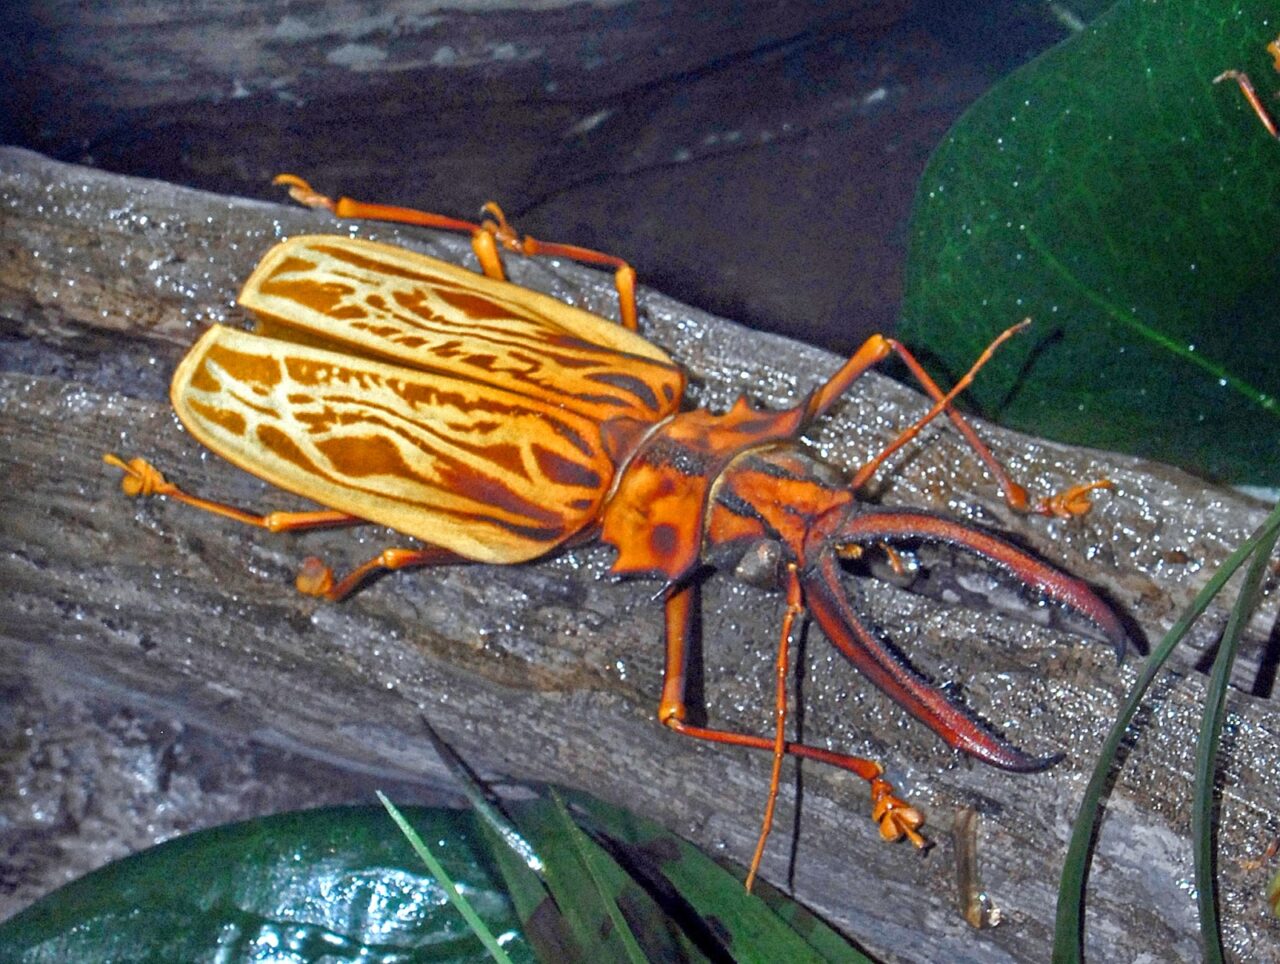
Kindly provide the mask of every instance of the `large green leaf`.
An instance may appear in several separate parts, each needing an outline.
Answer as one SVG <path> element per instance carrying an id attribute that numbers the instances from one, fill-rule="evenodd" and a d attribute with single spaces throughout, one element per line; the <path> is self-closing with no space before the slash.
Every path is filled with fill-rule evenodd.
<path id="1" fill-rule="evenodd" d="M 757 881 L 758 897 L 744 891 L 745 871 L 730 872 L 687 842 L 650 821 L 582 794 L 568 794 L 578 820 L 598 839 L 606 842 L 635 878 L 653 884 L 660 879 L 673 888 L 687 920 L 691 914 L 702 921 L 705 933 L 715 934 L 725 953 L 743 964 L 762 964 L 772 961 L 868 964 L 868 957 L 806 909 L 761 881 Z"/>
<path id="2" fill-rule="evenodd" d="M 0 925 L 0 962 L 17 964 L 218 960 L 437 962 L 487 962 L 489 953 L 384 811 L 368 806 L 292 813 L 198 832 L 118 861 L 62 888 Z M 547 961 L 706 960 L 824 962 L 863 962 L 870 960 L 807 910 L 758 881 L 764 900 L 743 890 L 741 871 L 734 874 L 655 824 L 580 794 L 572 794 L 573 814 L 554 790 L 549 797 L 511 803 L 512 830 L 534 844 L 539 871 L 527 864 L 528 853 L 510 850 L 512 836 L 464 811 L 406 807 L 402 815 L 507 954 L 518 962 Z M 519 921 L 500 881 L 505 878 L 522 912 Z"/>
<path id="3" fill-rule="evenodd" d="M 1273 302 L 1280 285 L 1280 145 L 1268 136 L 1233 83 L 1212 84 L 1224 68 L 1248 69 L 1269 105 L 1280 82 L 1263 47 L 1278 31 L 1275 4 L 1263 1 L 1154 3 L 1123 0 L 1094 24 L 1006 79 L 965 114 L 929 163 L 917 197 L 901 332 L 958 375 L 997 331 L 1028 315 L 1034 328 L 1002 349 L 969 392 L 981 411 L 1015 427 L 1067 441 L 1133 452 L 1184 466 L 1222 480 L 1263 484 L 1280 482 L 1280 345 L 1280 325 Z"/>
<path id="4" fill-rule="evenodd" d="M 110 865 L 58 890 L 0 926 L 0 959 L 17 964 L 99 962 L 229 960 L 415 962 L 480 962 L 490 957 L 380 807 L 360 807 L 307 811 L 226 826 L 176 839 Z M 533 960 L 511 906 L 486 859 L 469 812 L 407 807 L 404 815 L 427 841 L 474 908 L 517 960 Z"/>

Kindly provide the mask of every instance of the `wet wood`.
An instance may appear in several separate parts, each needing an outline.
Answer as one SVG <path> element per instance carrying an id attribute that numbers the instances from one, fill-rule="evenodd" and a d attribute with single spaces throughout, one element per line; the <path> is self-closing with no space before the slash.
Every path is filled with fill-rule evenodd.
<path id="1" fill-rule="evenodd" d="M 402 539 L 383 530 L 271 537 L 173 504 L 127 502 L 101 453 L 142 454 L 188 489 L 264 509 L 300 505 L 200 450 L 174 420 L 164 395 L 171 367 L 207 322 L 241 320 L 232 300 L 240 282 L 276 237 L 301 231 L 344 230 L 322 214 L 102 174 L 10 149 L 0 151 L 0 433 L 0 659 L 15 673 L 71 693 L 91 691 L 221 736 L 299 752 L 369 780 L 438 786 L 446 779 L 419 733 L 424 712 L 466 758 L 490 776 L 570 784 L 627 805 L 734 859 L 750 857 L 767 779 L 767 758 L 683 740 L 654 723 L 661 667 L 661 614 L 653 584 L 609 582 L 607 551 L 589 547 L 537 565 L 424 571 L 385 579 L 339 607 L 300 597 L 289 585 L 300 559 L 316 553 L 342 568 Z M 964 762 L 841 663 L 814 629 L 801 646 L 798 719 L 807 740 L 882 759 L 899 790 L 927 810 L 935 847 L 923 856 L 880 843 L 868 816 L 866 786 L 842 773 L 787 764 L 780 823 L 763 870 L 886 960 L 1045 960 L 1064 841 L 1096 751 L 1139 660 L 1119 666 L 1106 646 L 978 602 L 973 574 L 959 573 L 972 605 L 957 606 L 865 579 L 856 588 L 877 625 L 933 677 L 957 681 L 974 710 L 1033 753 L 1068 752 L 1067 761 L 1044 775 L 1014 776 Z M 1104 475 L 1118 484 L 1086 519 L 1069 524 L 1011 517 L 964 446 L 945 428 L 926 436 L 889 474 L 877 497 L 960 515 L 1007 532 L 1107 592 L 1141 636 L 1155 642 L 1220 561 L 1264 516 L 1259 504 L 1164 467 L 988 430 L 997 450 L 1037 492 Z M 1193 906 L 1187 896 L 1190 774 L 1204 680 L 1190 655 L 1163 682 L 1115 788 L 1091 885 L 1091 947 L 1098 960 L 1129 960 L 1153 946 L 1172 959 L 1197 956 Z M 1232 697 L 1219 850 L 1227 933 L 1240 958 L 1260 959 L 1280 931 L 1264 914 L 1265 869 L 1242 869 L 1276 830 L 1280 751 L 1271 702 L 1239 690 Z M 791 404 L 840 362 L 835 356 L 723 322 L 645 290 L 642 328 L 694 374 L 696 402 L 723 407 L 743 388 L 765 405 Z M 700 693 L 709 719 L 759 731 L 770 724 L 771 659 L 781 600 L 721 577 L 707 584 Z M 812 439 L 832 463 L 852 469 L 922 410 L 921 397 L 879 376 L 867 376 Z M 979 874 L 1004 923 L 976 932 L 961 920 L 949 828 L 960 808 L 976 808 Z M 609 279 L 573 266 L 515 261 L 512 278 L 611 314 Z M 466 240 L 365 225 L 359 234 L 468 262 Z M 1275 603 L 1255 620 L 1243 687 L 1264 690 Z M 1208 646 L 1224 615 L 1213 611 L 1196 640 Z M 791 834 L 797 787 L 803 786 L 797 833 Z"/>

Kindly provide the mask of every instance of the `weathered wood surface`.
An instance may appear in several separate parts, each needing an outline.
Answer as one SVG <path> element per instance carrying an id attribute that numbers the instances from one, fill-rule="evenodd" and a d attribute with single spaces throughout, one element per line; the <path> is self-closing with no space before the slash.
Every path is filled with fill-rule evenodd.
<path id="1" fill-rule="evenodd" d="M 656 818 L 700 844 L 745 861 L 753 844 L 769 766 L 765 756 L 695 744 L 654 724 L 661 660 L 661 618 L 652 583 L 610 583 L 607 551 L 591 547 L 533 566 L 427 571 L 385 579 L 339 607 L 300 597 L 289 585 L 303 555 L 354 564 L 397 538 L 381 530 L 273 537 L 167 503 L 127 503 L 101 453 L 144 454 L 188 488 L 244 505 L 283 507 L 299 504 L 203 452 L 178 426 L 163 396 L 169 371 L 205 323 L 241 319 L 232 302 L 240 281 L 275 238 L 307 230 L 350 230 L 319 214 L 109 175 L 0 150 L 0 433 L 0 660 L 19 676 L 102 692 L 236 740 L 250 738 L 384 781 L 437 784 L 445 780 L 418 732 L 422 712 L 485 774 L 572 784 Z M 864 579 L 858 587 L 877 624 L 934 677 L 956 681 L 976 711 L 1032 752 L 1067 751 L 1067 761 L 1044 775 L 1017 776 L 966 763 L 864 682 L 811 629 L 801 653 L 799 720 L 807 740 L 881 758 L 898 787 L 927 811 L 935 848 L 922 855 L 882 844 L 866 815 L 866 786 L 848 775 L 805 764 L 798 833 L 791 835 L 796 769 L 787 764 L 780 821 L 763 872 L 780 882 L 886 960 L 1040 961 L 1046 958 L 1063 845 L 1095 752 L 1138 661 L 1118 666 L 1106 647 L 988 608 L 952 606 Z M 1105 474 L 1118 485 L 1086 519 L 1069 523 L 1012 517 L 953 432 L 932 432 L 885 478 L 881 501 L 936 508 L 1002 529 L 1105 590 L 1146 638 L 1156 640 L 1218 562 L 1263 518 L 1258 504 L 1163 467 L 988 430 L 996 449 L 1037 492 Z M 1091 882 L 1090 945 L 1096 960 L 1197 958 L 1187 835 L 1192 748 L 1205 681 L 1187 658 L 1164 682 L 1113 793 Z M 1269 871 L 1241 868 L 1279 828 L 1280 744 L 1269 701 L 1234 692 L 1225 758 L 1220 853 L 1226 933 L 1239 959 L 1273 959 L 1280 929 L 1264 915 L 1263 889 Z M 790 404 L 839 363 L 835 356 L 735 326 L 644 291 L 645 331 L 691 370 L 699 402 L 723 407 L 743 388 L 768 405 Z M 779 599 L 716 577 L 705 592 L 703 690 L 709 719 L 754 730 L 767 728 Z M 919 396 L 874 374 L 861 381 L 812 439 L 832 463 L 852 468 L 922 410 Z M 981 875 L 1005 922 L 976 933 L 957 916 L 951 820 L 960 806 L 979 809 Z M 608 279 L 570 265 L 513 262 L 513 278 L 610 314 Z M 359 233 L 466 261 L 466 240 L 362 224 Z M 1252 658 L 1257 664 L 1275 625 L 1275 599 L 1253 625 Z M 11 816 L 24 803 L 0 800 Z"/>

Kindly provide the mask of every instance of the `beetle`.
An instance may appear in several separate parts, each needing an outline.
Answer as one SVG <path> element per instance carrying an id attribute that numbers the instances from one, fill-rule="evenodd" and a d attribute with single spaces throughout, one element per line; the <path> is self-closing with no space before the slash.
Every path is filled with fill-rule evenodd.
<path id="1" fill-rule="evenodd" d="M 945 414 L 993 476 L 1014 510 L 1068 518 L 1089 511 L 1091 491 L 1112 485 L 1100 479 L 1033 502 L 951 404 L 999 344 L 1027 323 L 1003 331 L 950 391 L 943 392 L 903 344 L 874 335 L 802 403 L 782 411 L 762 411 L 741 398 L 726 412 L 681 408 L 686 378 L 669 356 L 639 335 L 634 270 L 612 254 L 518 235 L 492 201 L 478 223 L 402 208 L 327 198 L 293 175 L 278 177 L 298 201 L 343 217 L 366 217 L 469 232 L 482 273 L 392 246 L 347 236 L 309 235 L 290 238 L 268 251 L 245 284 L 238 301 L 258 319 L 255 332 L 214 324 L 175 370 L 170 398 L 182 422 L 201 443 L 238 466 L 328 509 L 260 515 L 192 495 L 172 484 L 145 460 L 107 455 L 128 495 L 161 495 L 272 531 L 378 522 L 422 542 L 421 547 L 388 549 L 339 579 L 317 558 L 304 561 L 296 581 L 300 591 L 338 602 L 377 572 L 420 566 L 523 563 L 596 539 L 615 549 L 613 575 L 664 580 L 666 654 L 658 720 L 692 738 L 765 750 L 774 755 L 769 794 L 747 884 L 756 876 L 771 825 L 784 755 L 809 758 L 856 773 L 870 784 L 873 816 L 884 838 L 924 845 L 921 813 L 896 795 L 877 762 L 788 740 L 785 733 L 790 639 L 798 619 L 809 613 L 835 647 L 874 683 L 954 748 L 1012 772 L 1043 770 L 1059 757 L 1033 757 L 999 737 L 876 637 L 840 585 L 841 562 L 882 548 L 896 564 L 893 546 L 918 541 L 942 543 L 987 560 L 1048 600 L 1087 617 L 1122 650 L 1125 634 L 1110 607 L 1082 582 L 997 536 L 932 513 L 869 505 L 857 495 L 883 463 L 934 418 Z M 787 598 L 778 645 L 774 731 L 771 737 L 690 723 L 686 703 L 687 656 L 702 574 L 721 567 L 780 588 Z M 902 361 L 933 401 L 927 411 L 849 479 L 808 453 L 799 438 L 865 371 L 893 355 Z M 620 324 L 506 281 L 499 249 L 614 268 Z"/>

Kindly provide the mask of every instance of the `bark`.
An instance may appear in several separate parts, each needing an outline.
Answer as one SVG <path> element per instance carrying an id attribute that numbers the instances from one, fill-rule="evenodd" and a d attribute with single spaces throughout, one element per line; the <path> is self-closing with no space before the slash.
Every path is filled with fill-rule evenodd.
<path id="1" fill-rule="evenodd" d="M 305 231 L 344 230 L 322 214 L 94 172 L 8 148 L 0 152 L 0 357 L 0 480 L 0 639 L 13 727 L 39 693 L 112 702 L 236 745 L 319 760 L 317 799 L 333 771 L 366 789 L 392 781 L 428 789 L 446 782 L 419 731 L 424 712 L 463 756 L 488 775 L 573 785 L 657 819 L 699 844 L 745 862 L 755 841 L 770 761 L 763 755 L 697 744 L 656 725 L 663 632 L 655 584 L 608 580 L 609 552 L 589 546 L 534 565 L 429 570 L 386 578 L 338 607 L 301 597 L 290 585 L 300 559 L 316 553 L 343 569 L 402 539 L 382 530 L 273 536 L 162 501 L 127 502 L 101 454 L 144 455 L 189 490 L 249 507 L 286 508 L 301 504 L 203 452 L 175 421 L 164 396 L 169 371 L 208 322 L 241 320 L 232 300 L 240 282 L 276 237 Z M 1007 603 L 946 557 L 933 560 L 941 586 L 967 588 L 964 606 L 866 579 L 849 580 L 876 625 L 933 677 L 958 682 L 970 707 L 1032 753 L 1067 752 L 1066 761 L 1042 775 L 1014 775 L 967 763 L 863 681 L 810 629 L 799 652 L 796 721 L 807 741 L 881 759 L 898 790 L 927 811 L 934 847 L 923 855 L 881 843 L 868 817 L 865 784 L 817 765 L 786 766 L 780 818 L 762 870 L 886 960 L 1044 961 L 1065 840 L 1095 753 L 1140 663 Z M 1158 464 L 1047 443 L 982 425 L 981 432 L 1035 493 L 1103 475 L 1117 484 L 1086 518 L 1067 523 L 1012 515 L 963 443 L 947 428 L 927 433 L 881 477 L 878 500 L 947 512 L 1003 531 L 1104 591 L 1140 637 L 1154 643 L 1219 563 L 1264 517 L 1259 504 Z M 1091 880 L 1090 951 L 1097 960 L 1132 960 L 1156 947 L 1162 959 L 1197 957 L 1193 903 L 1187 895 L 1190 773 L 1205 680 L 1192 653 L 1164 678 L 1115 784 Z M 1267 693 L 1275 598 L 1254 621 L 1224 750 L 1219 859 L 1226 933 L 1240 959 L 1265 960 L 1280 931 L 1264 912 L 1267 869 L 1243 866 L 1277 830 L 1280 746 Z M 691 372 L 694 403 L 722 408 L 744 389 L 766 406 L 793 404 L 841 361 L 825 352 L 739 327 L 643 290 L 643 330 Z M 704 592 L 699 697 L 711 722 L 767 732 L 781 599 L 717 575 Z M 816 430 L 812 445 L 831 463 L 850 472 L 924 409 L 917 393 L 870 373 Z M 958 917 L 951 823 L 965 806 L 981 814 L 977 843 L 982 878 L 1005 923 L 975 932 Z M 609 278 L 571 265 L 512 260 L 512 279 L 612 315 Z M 83 835 L 127 832 L 71 818 L 9 837 L 10 859 L 36 875 L 43 859 Z M 8 732 L 5 779 L 13 786 L 45 766 L 91 787 L 104 779 L 103 760 L 47 761 L 31 756 L 40 734 Z M 359 233 L 470 264 L 466 239 L 367 224 Z M 0 807 L 12 827 L 37 827 L 26 802 L 6 793 Z M 1203 651 L 1226 617 L 1215 608 L 1195 637 Z M 174 805 L 159 783 L 149 805 Z"/>

